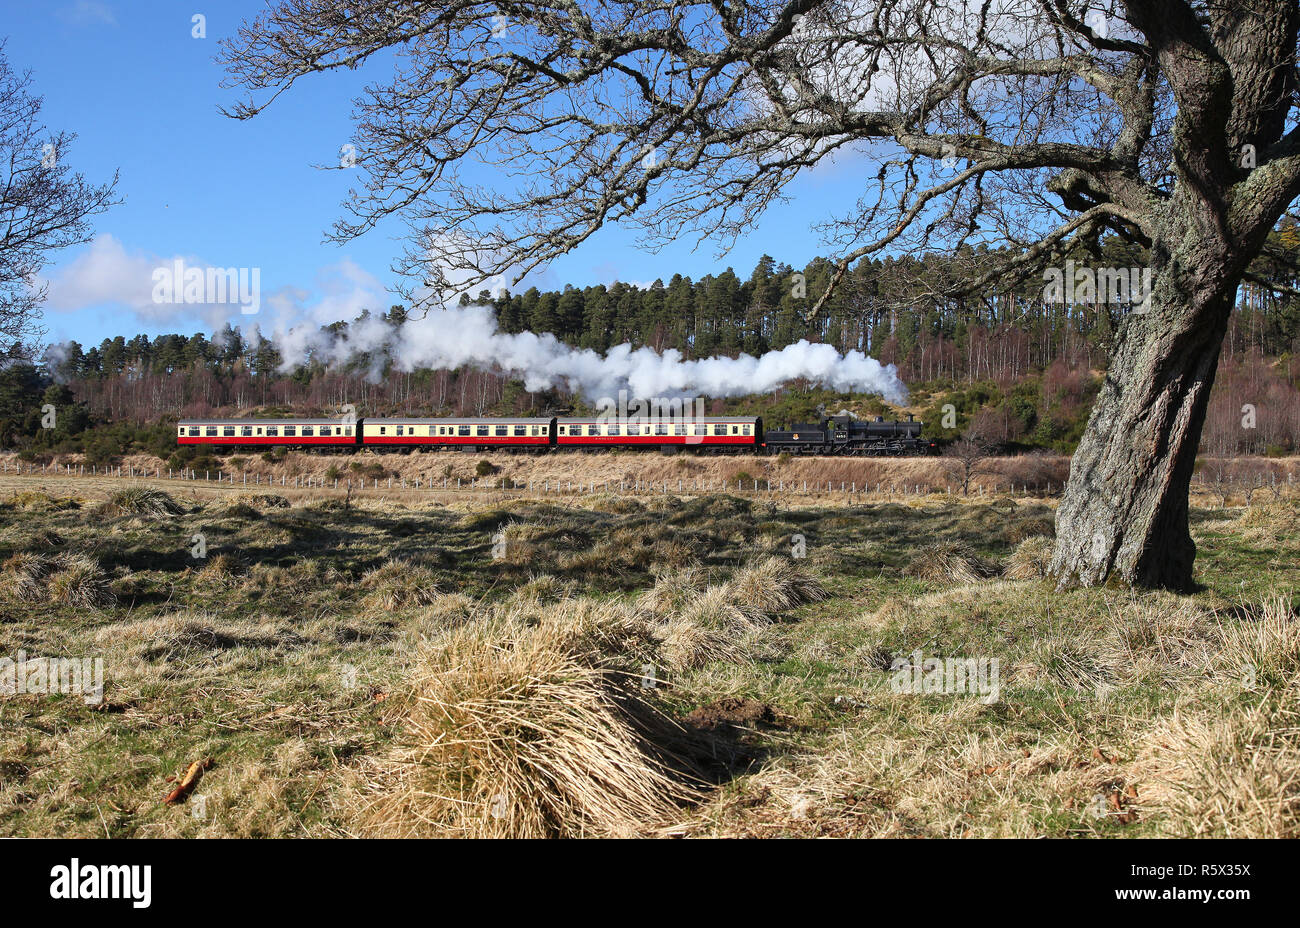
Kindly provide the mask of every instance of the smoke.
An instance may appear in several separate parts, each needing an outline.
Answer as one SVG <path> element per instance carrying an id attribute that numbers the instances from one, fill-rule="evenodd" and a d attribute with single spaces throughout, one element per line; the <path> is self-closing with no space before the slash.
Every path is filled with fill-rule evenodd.
<path id="1" fill-rule="evenodd" d="M 800 341 L 756 358 L 750 355 L 687 360 L 675 348 L 662 352 L 620 344 L 605 353 L 570 347 L 549 334 L 499 332 L 492 307 L 475 305 L 433 310 L 396 327 L 379 317 L 366 317 L 350 325 L 343 334 L 304 324 L 276 332 L 272 339 L 282 356 L 285 371 L 312 360 L 328 364 L 345 364 L 369 354 L 378 366 L 386 356 L 398 370 L 473 368 L 498 371 L 521 378 L 529 392 L 562 386 L 591 400 L 615 396 L 621 389 L 638 398 L 695 395 L 718 397 L 768 392 L 792 380 L 801 379 L 839 391 L 877 393 L 893 403 L 906 402 L 907 392 L 894 365 L 885 365 L 855 349 L 842 355 L 831 346 Z"/>

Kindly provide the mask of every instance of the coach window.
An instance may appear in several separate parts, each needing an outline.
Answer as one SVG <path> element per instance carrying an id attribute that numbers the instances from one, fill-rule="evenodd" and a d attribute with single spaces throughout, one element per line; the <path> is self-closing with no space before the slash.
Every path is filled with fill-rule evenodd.
<path id="1" fill-rule="evenodd" d="M 517 437 L 524 437 L 527 433 L 527 426 L 517 425 L 513 427 L 513 434 Z"/>
<path id="2" fill-rule="evenodd" d="M 266 427 L 266 435 L 269 437 L 278 437 L 278 427 Z"/>
<path id="3" fill-rule="evenodd" d="M 191 427 L 189 430 L 189 437 L 196 437 L 200 436 L 200 429 L 196 427 Z"/>
<path id="4" fill-rule="evenodd" d="M 217 427 L 207 427 L 205 430 L 205 437 L 215 437 L 217 434 Z"/>
<path id="5" fill-rule="evenodd" d="M 404 435 L 404 426 L 398 425 L 396 428 L 396 436 L 401 437 Z"/>
<path id="6" fill-rule="evenodd" d="M 739 435 L 739 427 L 732 425 L 731 428 L 731 435 Z"/>
<path id="7" fill-rule="evenodd" d="M 261 436 L 265 433 L 262 427 L 258 427 L 256 430 L 256 435 Z"/>
<path id="8" fill-rule="evenodd" d="M 667 423 L 660 422 L 655 424 L 655 434 L 658 436 L 665 436 L 668 434 Z"/>
<path id="9" fill-rule="evenodd" d="M 301 433 L 303 437 L 314 437 L 314 427 L 310 426 L 304 426 Z"/>
<path id="10" fill-rule="evenodd" d="M 686 436 L 686 425 L 682 423 L 678 423 L 674 425 L 674 436 Z"/>
<path id="11" fill-rule="evenodd" d="M 225 426 L 222 433 L 224 437 L 235 437 L 235 427 L 231 426 Z"/>
<path id="12" fill-rule="evenodd" d="M 332 433 L 331 432 L 331 427 L 327 426 L 320 427 L 319 435 L 322 437 L 330 437 Z"/>
<path id="13" fill-rule="evenodd" d="M 296 437 L 296 426 L 285 426 L 284 428 L 283 435 L 286 437 Z"/>
<path id="14" fill-rule="evenodd" d="M 747 436 L 751 435 L 751 425 L 743 425 L 742 428 L 742 434 Z"/>
<path id="15" fill-rule="evenodd" d="M 253 427 L 249 426 L 243 426 L 241 429 L 241 435 L 244 437 L 251 437 L 253 434 Z"/>
<path id="16" fill-rule="evenodd" d="M 489 435 L 489 427 L 486 425 L 478 425 L 476 428 L 476 437 L 485 437 Z"/>
<path id="17" fill-rule="evenodd" d="M 507 437 L 509 434 L 509 426 L 499 425 L 495 427 L 495 435 L 498 437 Z"/>
<path id="18" fill-rule="evenodd" d="M 716 436 L 726 436 L 726 428 L 725 424 L 715 424 L 713 434 Z"/>

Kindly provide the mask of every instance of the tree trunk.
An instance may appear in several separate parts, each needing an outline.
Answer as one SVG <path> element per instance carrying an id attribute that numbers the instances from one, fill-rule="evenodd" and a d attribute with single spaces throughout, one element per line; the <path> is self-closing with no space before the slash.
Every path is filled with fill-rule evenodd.
<path id="1" fill-rule="evenodd" d="M 1188 527 L 1188 493 L 1208 400 L 1240 272 L 1239 257 L 1208 235 L 1205 240 L 1188 242 L 1190 225 L 1183 225 L 1184 238 L 1174 255 L 1156 245 L 1150 305 L 1146 312 L 1130 315 L 1122 327 L 1086 431 L 1073 459 L 1068 484 L 1057 514 L 1057 541 L 1050 570 L 1059 587 L 1100 585 L 1113 576 L 1133 586 L 1191 590 L 1195 546 Z"/>

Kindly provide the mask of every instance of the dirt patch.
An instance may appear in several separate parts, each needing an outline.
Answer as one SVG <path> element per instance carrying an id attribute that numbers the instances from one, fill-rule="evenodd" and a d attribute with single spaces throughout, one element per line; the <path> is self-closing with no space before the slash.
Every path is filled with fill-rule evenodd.
<path id="1" fill-rule="evenodd" d="M 699 730 L 710 731 L 734 728 L 755 728 L 761 725 L 771 725 L 776 723 L 776 714 L 772 706 L 754 699 L 734 697 L 726 697 L 710 704 L 696 709 L 683 718 L 686 725 Z"/>

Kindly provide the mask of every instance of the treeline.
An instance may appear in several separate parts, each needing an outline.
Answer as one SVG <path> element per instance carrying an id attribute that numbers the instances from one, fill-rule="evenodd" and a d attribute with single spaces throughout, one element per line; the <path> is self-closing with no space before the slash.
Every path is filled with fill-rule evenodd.
<path id="1" fill-rule="evenodd" d="M 602 352 L 620 344 L 679 350 L 687 357 L 765 353 L 804 339 L 862 351 L 896 366 L 941 438 L 972 429 L 1007 447 L 1070 450 L 1081 432 L 1117 327 L 1134 301 L 1051 299 L 1040 267 L 1013 286 L 998 287 L 976 297 L 957 296 L 960 282 L 974 279 L 1008 257 L 1007 253 L 967 248 L 952 256 L 930 255 L 861 261 L 851 269 L 815 321 L 806 317 L 835 272 L 832 263 L 818 258 L 799 270 L 765 256 L 744 280 L 730 270 L 695 280 L 678 274 L 645 287 L 622 284 L 480 296 L 477 301 L 494 305 L 502 332 L 549 332 L 569 344 Z M 90 348 L 74 342 L 50 348 L 42 364 L 19 376 L 23 364 L 11 362 L 0 374 L 12 382 L 0 390 L 0 444 L 52 447 L 59 436 L 49 430 L 32 431 L 31 407 L 38 398 L 16 381 L 61 385 L 91 424 L 126 423 L 141 428 L 176 417 L 237 414 L 268 407 L 326 413 L 351 403 L 362 414 L 533 414 L 582 405 L 580 399 L 554 391 L 535 395 L 507 375 L 477 370 L 399 372 L 385 367 L 382 358 L 360 357 L 340 367 L 314 359 L 287 371 L 274 344 L 229 325 L 212 334 L 115 337 Z M 1232 317 L 1207 425 L 1206 446 L 1223 453 L 1281 453 L 1300 446 L 1300 398 L 1296 348 L 1300 338 L 1300 300 L 1247 284 Z M 774 396 L 711 402 L 710 412 L 789 410 L 789 416 L 814 415 L 818 406 L 839 404 L 863 412 L 891 412 L 880 403 L 791 385 Z M 1133 247 L 1107 240 L 1096 254 L 1079 253 L 1071 259 L 1079 268 L 1140 268 L 1146 258 Z M 1296 228 L 1288 224 L 1274 233 L 1274 246 L 1294 253 L 1300 243 Z M 944 430 L 933 413 L 951 400 L 960 413 L 956 427 Z M 1298 282 L 1263 260 L 1254 270 L 1289 287 Z M 394 305 L 381 315 L 393 325 L 405 320 L 406 309 Z M 1255 425 L 1244 428 L 1242 406 L 1254 406 Z M 3 391 L 24 393 L 18 406 L 3 400 Z M 344 332 L 350 323 L 342 320 L 325 329 Z"/>

